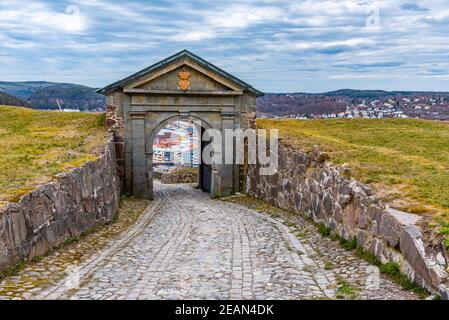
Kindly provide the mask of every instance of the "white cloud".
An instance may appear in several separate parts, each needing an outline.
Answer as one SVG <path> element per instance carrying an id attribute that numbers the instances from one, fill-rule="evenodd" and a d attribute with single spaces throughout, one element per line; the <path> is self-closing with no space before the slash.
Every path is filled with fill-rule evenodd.
<path id="1" fill-rule="evenodd" d="M 379 83 L 387 85 L 393 77 L 413 82 L 419 77 L 440 81 L 449 73 L 449 45 L 447 41 L 449 34 L 449 5 L 446 0 L 332 0 L 256 1 L 221 0 L 211 1 L 145 1 L 69 0 L 64 6 L 59 2 L 40 0 L 21 1 L 10 0 L 0 3 L 0 49 L 3 61 L 11 56 L 30 71 L 29 79 L 33 79 L 33 72 L 51 77 L 61 77 L 58 68 L 65 70 L 64 77 L 74 76 L 73 82 L 105 84 L 184 48 L 189 49 L 249 81 L 262 85 L 261 89 L 272 90 L 280 85 L 318 87 L 330 79 L 337 80 L 343 84 L 359 79 L 384 79 Z M 365 27 L 365 22 L 373 8 L 379 8 L 379 28 L 374 30 Z M 0 75 L 15 77 L 14 66 L 0 65 Z M 406 3 L 418 3 L 420 10 L 401 10 Z M 439 73 L 426 72 L 431 64 L 438 65 Z M 381 65 L 385 61 L 385 68 L 372 68 L 373 64 Z M 392 61 L 398 63 L 394 66 L 387 63 Z M 301 82 L 306 77 L 314 80 Z"/>
<path id="2" fill-rule="evenodd" d="M 60 32 L 75 33 L 83 31 L 87 28 L 87 22 L 85 18 L 80 12 L 79 7 L 72 5 L 68 5 L 64 11 L 58 11 L 51 9 L 48 4 L 36 1 L 9 1 L 5 4 L 3 4 L 0 16 L 0 30 L 10 27 L 14 27 L 19 32 L 35 34 L 53 32 Z"/>

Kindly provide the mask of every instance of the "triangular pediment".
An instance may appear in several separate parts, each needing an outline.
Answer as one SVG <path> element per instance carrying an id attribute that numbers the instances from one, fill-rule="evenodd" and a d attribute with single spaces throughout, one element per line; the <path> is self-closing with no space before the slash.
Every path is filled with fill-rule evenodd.
<path id="1" fill-rule="evenodd" d="M 98 90 L 99 93 L 107 94 L 119 89 L 128 90 L 166 90 L 170 91 L 177 90 L 186 90 L 179 87 L 179 82 L 180 78 L 179 71 L 186 71 L 188 75 L 189 86 L 188 91 L 194 92 L 199 91 L 212 91 L 221 92 L 228 91 L 238 93 L 247 92 L 252 95 L 257 96 L 263 95 L 262 93 L 251 86 L 210 63 L 186 50 L 184 50 L 172 56 L 115 83 Z"/>
<path id="2" fill-rule="evenodd" d="M 179 90 L 181 89 L 179 85 L 180 78 L 179 76 L 180 72 L 185 72 L 188 76 L 187 80 L 189 83 L 188 91 L 235 91 L 242 92 L 245 88 L 236 85 L 222 77 L 198 66 L 194 62 L 184 60 L 183 61 L 169 65 L 162 69 L 155 72 L 151 72 L 139 78 L 125 86 L 125 89 L 136 89 L 159 90 Z"/>

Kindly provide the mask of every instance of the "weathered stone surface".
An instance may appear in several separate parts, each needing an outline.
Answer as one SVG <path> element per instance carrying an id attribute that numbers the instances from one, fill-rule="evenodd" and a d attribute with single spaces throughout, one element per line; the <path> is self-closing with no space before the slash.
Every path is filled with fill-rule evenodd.
<path id="1" fill-rule="evenodd" d="M 398 246 L 399 244 L 402 228 L 402 224 L 392 215 L 385 211 L 382 215 L 378 228 L 379 232 L 389 245 L 394 248 Z"/>
<path id="2" fill-rule="evenodd" d="M 440 285 L 438 288 L 438 292 L 442 299 L 445 300 L 449 300 L 449 286 L 444 285 Z"/>
<path id="3" fill-rule="evenodd" d="M 391 247 L 396 248 L 399 244 L 402 230 L 404 226 L 413 226 L 422 219 L 419 216 L 390 208 L 388 208 L 383 212 L 381 213 L 378 227 L 378 231 Z"/>
<path id="4" fill-rule="evenodd" d="M 400 243 L 400 248 L 401 252 L 406 260 L 413 266 L 415 271 L 422 276 L 425 281 L 430 282 L 430 276 L 427 267 L 425 263 L 424 254 L 424 247 L 421 240 L 422 238 L 422 234 L 418 228 L 414 226 L 406 226 L 401 230 Z"/>
<path id="5" fill-rule="evenodd" d="M 412 214 L 397 210 L 392 208 L 388 208 L 387 210 L 386 208 L 386 212 L 391 215 L 403 225 L 416 225 L 421 219 L 421 217 L 415 214 Z"/>
<path id="6" fill-rule="evenodd" d="M 0 264 L 4 263 L 6 260 L 8 256 L 8 251 L 6 247 L 3 243 L 0 243 Z"/>
<path id="7" fill-rule="evenodd" d="M 307 153 L 292 149 L 280 141 L 278 157 L 279 161 L 278 172 L 271 176 L 259 176 L 259 165 L 250 165 L 248 171 L 248 187 L 247 192 L 276 206 L 304 214 L 319 223 L 324 223 L 341 237 L 350 240 L 356 237 L 358 245 L 376 256 L 383 262 L 394 261 L 404 261 L 397 258 L 401 251 L 410 267 L 404 265 L 403 269 L 412 270 L 408 274 L 432 291 L 437 293 L 437 286 L 448 277 L 448 273 L 443 269 L 447 268 L 447 262 L 441 258 L 444 254 L 438 254 L 436 246 L 424 242 L 421 232 L 416 225 L 420 220 L 419 216 L 388 208 L 369 187 L 351 178 L 345 172 L 348 166 L 337 167 L 326 161 L 323 162 L 323 155 L 318 151 Z"/>
<path id="8" fill-rule="evenodd" d="M 120 194 L 119 179 L 116 171 L 114 144 L 111 136 L 98 160 L 88 162 L 81 167 L 66 173 L 57 175 L 57 180 L 44 185 L 22 197 L 18 203 L 10 203 L 3 207 L 0 213 L 0 271 L 22 260 L 29 260 L 36 256 L 42 255 L 51 248 L 60 244 L 67 239 L 78 235 L 82 232 L 96 225 L 109 221 L 118 207 Z"/>
<path id="9" fill-rule="evenodd" d="M 167 184 L 186 183 L 198 183 L 198 176 L 199 168 L 181 168 L 168 173 L 153 172 L 153 178 L 158 179 L 163 183 Z"/>

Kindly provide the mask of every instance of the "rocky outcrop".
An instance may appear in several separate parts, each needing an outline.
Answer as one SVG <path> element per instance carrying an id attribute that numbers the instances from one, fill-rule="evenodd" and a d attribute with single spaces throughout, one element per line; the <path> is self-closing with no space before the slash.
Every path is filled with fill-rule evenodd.
<path id="1" fill-rule="evenodd" d="M 347 240 L 356 240 L 359 246 L 378 257 L 383 262 L 397 262 L 401 266 L 401 270 L 417 283 L 433 292 L 439 292 L 443 298 L 447 296 L 448 274 L 446 270 L 448 265 L 441 248 L 433 246 L 425 240 L 419 226 L 420 218 L 419 216 L 392 209 L 380 200 L 373 189 L 351 178 L 349 167 L 332 165 L 327 154 L 317 151 L 310 153 L 305 153 L 294 149 L 281 142 L 279 146 L 279 168 L 276 174 L 269 176 L 259 175 L 259 165 L 250 165 L 247 177 L 247 192 L 276 206 L 300 213 L 304 213 L 318 223 L 322 223 L 329 227 L 334 233 Z"/>
<path id="2" fill-rule="evenodd" d="M 55 180 L 36 189 L 21 197 L 20 201 L 16 203 L 9 203 L 0 209 L 0 270 L 3 270 L 23 260 L 30 260 L 45 253 L 50 249 L 61 244 L 66 240 L 79 235 L 83 232 L 108 221 L 113 217 L 118 207 L 120 196 L 119 180 L 116 167 L 115 149 L 114 142 L 111 137 L 97 160 L 85 163 L 82 167 L 74 169 L 66 173 L 59 174 Z"/>

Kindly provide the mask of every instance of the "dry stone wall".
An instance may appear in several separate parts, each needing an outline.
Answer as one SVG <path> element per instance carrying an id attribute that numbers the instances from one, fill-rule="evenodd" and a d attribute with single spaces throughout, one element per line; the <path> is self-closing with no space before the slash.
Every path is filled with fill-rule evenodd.
<path id="1" fill-rule="evenodd" d="M 153 171 L 153 179 L 157 179 L 161 181 L 161 183 L 166 184 L 190 183 L 198 183 L 198 174 L 199 168 L 181 168 L 168 173 L 164 173 Z"/>
<path id="2" fill-rule="evenodd" d="M 331 165 L 328 154 L 317 151 L 306 153 L 293 149 L 281 141 L 279 147 L 279 169 L 276 174 L 269 176 L 260 176 L 258 165 L 250 165 L 246 184 L 248 193 L 279 207 L 305 214 L 316 222 L 325 224 L 335 234 L 349 241 L 356 239 L 358 246 L 378 257 L 383 262 L 397 262 L 401 266 L 401 270 L 417 283 L 433 292 L 438 292 L 442 297 L 447 299 L 449 294 L 448 287 L 447 258 L 441 246 L 427 244 L 419 225 L 421 217 L 392 209 L 382 202 L 370 187 L 348 177 L 348 167 Z"/>
<path id="3" fill-rule="evenodd" d="M 75 237 L 87 230 L 111 220 L 118 208 L 120 197 L 119 177 L 117 173 L 114 141 L 110 136 L 98 160 L 86 162 L 82 167 L 58 175 L 56 180 L 26 194 L 16 203 L 10 203 L 0 208 L 0 271 L 12 266 L 21 261 L 27 261 L 44 254 L 50 249 L 59 245 L 68 239 Z"/>

